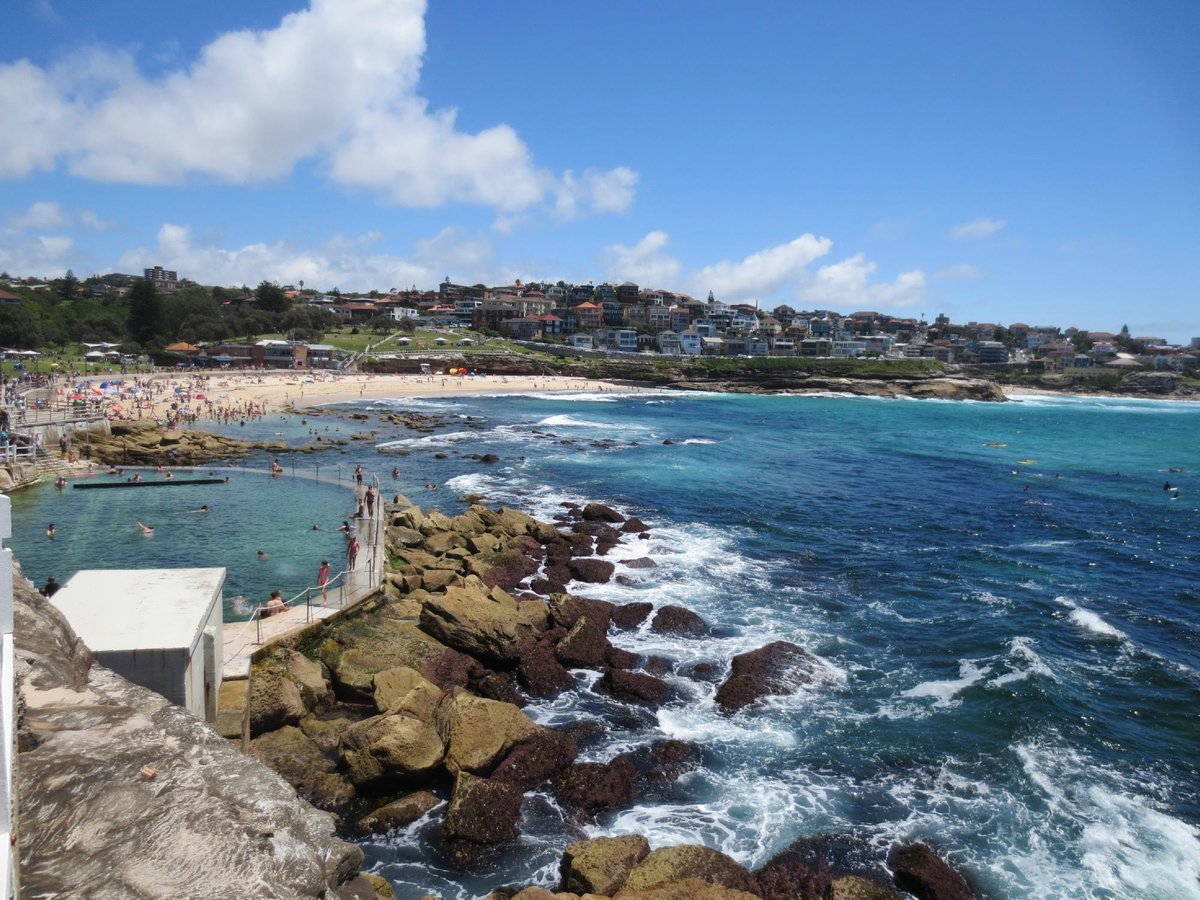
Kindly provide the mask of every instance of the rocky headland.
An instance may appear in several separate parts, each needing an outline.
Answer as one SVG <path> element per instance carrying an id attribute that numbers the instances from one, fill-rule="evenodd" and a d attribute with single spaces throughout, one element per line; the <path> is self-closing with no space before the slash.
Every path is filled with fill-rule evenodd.
<path id="1" fill-rule="evenodd" d="M 706 758 L 703 745 L 675 740 L 656 740 L 603 761 L 579 762 L 580 751 L 598 742 L 603 729 L 591 723 L 552 729 L 535 723 L 522 709 L 531 698 L 552 697 L 576 685 L 581 669 L 598 672 L 597 687 L 650 724 L 654 709 L 676 697 L 667 674 L 717 684 L 715 702 L 729 716 L 769 695 L 789 693 L 812 681 L 820 662 L 800 646 L 778 641 L 731 659 L 714 659 L 677 672 L 672 660 L 633 654 L 612 642 L 624 630 L 642 628 L 701 642 L 714 626 L 683 606 L 618 605 L 570 593 L 567 586 L 604 583 L 614 577 L 616 559 L 633 569 L 655 566 L 648 525 L 600 504 L 566 507 L 552 524 L 515 510 L 474 504 L 457 516 L 423 510 L 399 495 L 385 509 L 391 570 L 379 596 L 333 620 L 322 623 L 262 653 L 252 670 L 246 710 L 249 752 L 286 778 L 304 798 L 336 816 L 342 836 L 373 834 L 432 820 L 439 824 L 441 864 L 469 869 L 497 853 L 512 852 L 520 835 L 522 801 L 530 790 L 549 790 L 578 825 L 658 795 Z M 801 840 L 755 873 L 715 850 L 693 846 L 651 848 L 642 836 L 578 841 L 564 849 L 559 884 L 498 889 L 494 898 L 647 897 L 886 898 L 908 891 L 922 897 L 973 897 L 969 885 L 925 844 L 901 845 L 884 853 L 852 834 Z"/>

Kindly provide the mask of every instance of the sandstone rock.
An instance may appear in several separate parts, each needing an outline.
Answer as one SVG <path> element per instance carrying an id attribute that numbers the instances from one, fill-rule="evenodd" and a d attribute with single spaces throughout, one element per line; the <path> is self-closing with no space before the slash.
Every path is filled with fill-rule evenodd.
<path id="1" fill-rule="evenodd" d="M 607 632 L 615 607 L 610 602 L 580 597 L 561 592 L 551 598 L 548 604 L 551 617 L 555 624 L 560 625 L 567 629 L 573 628 L 580 618 L 585 616 L 603 632 Z"/>
<path id="2" fill-rule="evenodd" d="M 623 892 L 647 890 L 692 878 L 712 884 L 758 896 L 758 888 L 752 875 L 742 866 L 726 855 L 710 848 L 693 845 L 683 845 L 654 850 L 630 872 L 623 885 Z"/>
<path id="3" fill-rule="evenodd" d="M 895 846 L 888 855 L 888 865 L 892 870 L 897 886 L 922 900 L 970 900 L 974 894 L 964 878 L 939 857 L 933 849 L 924 843 Z"/>
<path id="4" fill-rule="evenodd" d="M 718 689 L 715 698 L 717 704 L 725 713 L 734 712 L 764 696 L 791 692 L 811 678 L 816 666 L 815 658 L 801 647 L 792 643 L 779 641 L 734 657 L 731 663 L 731 675 Z"/>
<path id="5" fill-rule="evenodd" d="M 604 690 L 622 700 L 644 703 L 654 706 L 660 703 L 670 690 L 669 685 L 654 676 L 617 669 L 610 669 L 605 671 L 599 683 Z"/>
<path id="6" fill-rule="evenodd" d="M 443 824 L 443 838 L 450 841 L 463 840 L 476 844 L 493 844 L 515 839 L 518 835 L 518 825 L 522 793 L 516 785 L 495 782 L 459 771 Z"/>
<path id="7" fill-rule="evenodd" d="M 423 672 L 428 662 L 439 657 L 447 648 L 418 627 L 417 623 L 403 617 L 395 618 L 385 613 L 369 621 L 363 617 L 340 621 L 326 630 L 327 638 L 317 648 L 316 655 L 330 668 L 339 697 L 356 702 L 373 703 L 374 675 L 379 672 L 403 665 Z"/>
<path id="8" fill-rule="evenodd" d="M 672 605 L 668 605 L 659 608 L 655 613 L 650 625 L 652 632 L 660 634 L 670 634 L 688 636 L 701 636 L 708 633 L 708 626 L 700 616 L 688 609 Z"/>
<path id="9" fill-rule="evenodd" d="M 825 897 L 829 900 L 901 900 L 901 895 L 890 888 L 856 875 L 847 875 L 831 879 Z"/>
<path id="10" fill-rule="evenodd" d="M 407 666 L 393 668 L 374 674 L 374 699 L 377 710 L 381 713 L 395 710 L 429 723 L 434 721 L 436 710 L 444 695 L 443 691 L 415 670 Z"/>
<path id="11" fill-rule="evenodd" d="M 636 795 L 637 769 L 630 761 L 618 758 L 610 763 L 576 763 L 553 779 L 555 791 L 562 802 L 591 815 L 604 810 L 627 806 Z"/>
<path id="12" fill-rule="evenodd" d="M 355 799 L 355 788 L 345 777 L 336 771 L 336 764 L 300 729 L 293 726 L 286 726 L 254 739 L 250 745 L 250 753 L 283 777 L 305 798 L 321 809 L 335 811 L 348 805 Z"/>
<path id="13" fill-rule="evenodd" d="M 255 737 L 265 732 L 274 730 L 284 725 L 294 725 L 309 712 L 302 698 L 299 686 L 277 668 L 260 668 L 252 672 L 247 703 L 251 737 Z"/>
<path id="14" fill-rule="evenodd" d="M 431 598 L 422 608 L 420 619 L 421 628 L 445 644 L 493 664 L 508 665 L 516 663 L 523 648 L 531 644 L 540 630 L 545 627 L 547 615 L 544 605 L 531 603 L 518 604 L 504 593 L 486 595 L 480 590 L 463 587 L 449 589 L 444 596 Z"/>
<path id="15" fill-rule="evenodd" d="M 371 873 L 362 873 L 359 877 L 367 882 L 375 890 L 375 900 L 397 900 L 396 894 L 391 884 L 384 878 L 378 875 Z"/>
<path id="16" fill-rule="evenodd" d="M 575 842 L 567 847 L 563 854 L 560 866 L 563 889 L 578 894 L 587 893 L 612 896 L 618 891 L 633 868 L 650 853 L 648 840 L 639 834 L 618 837 L 593 839 Z"/>
<path id="17" fill-rule="evenodd" d="M 438 731 L 446 747 L 445 765 L 451 773 L 465 771 L 477 774 L 486 774 L 517 744 L 537 733 L 539 727 L 515 706 L 460 692 L 448 698 L 439 709 L 437 719 Z"/>
<path id="18" fill-rule="evenodd" d="M 336 754 L 340 745 L 342 733 L 353 724 L 368 717 L 349 710 L 340 708 L 321 714 L 309 714 L 300 721 L 298 726 L 304 733 L 324 754 Z"/>
<path id="19" fill-rule="evenodd" d="M 14 620 L 16 700 L 27 711 L 19 722 L 21 749 L 14 768 L 14 793 L 19 798 L 21 894 L 30 897 L 84 897 L 98 892 L 138 900 L 195 894 L 198 884 L 211 897 L 273 896 L 302 897 L 330 896 L 353 875 L 362 859 L 361 851 L 334 838 L 334 818 L 298 798 L 290 785 L 261 762 L 244 754 L 187 711 L 95 664 L 60 614 L 14 570 Z M 152 780 L 136 775 L 147 765 L 157 773 Z"/>
<path id="20" fill-rule="evenodd" d="M 418 530 L 401 525 L 393 525 L 388 530 L 388 541 L 392 546 L 402 548 L 412 548 L 421 545 L 424 540 L 423 536 Z"/>
<path id="21" fill-rule="evenodd" d="M 649 557 L 642 557 L 633 559 L 623 560 L 621 561 L 626 567 L 634 569 L 648 569 L 657 567 L 657 563 Z"/>
<path id="22" fill-rule="evenodd" d="M 567 566 L 573 579 L 589 583 L 603 584 L 609 581 L 614 573 L 615 567 L 613 563 L 593 558 L 583 558 L 575 557 L 570 560 Z"/>
<path id="23" fill-rule="evenodd" d="M 425 539 L 425 548 L 430 552 L 436 555 L 443 555 L 451 549 L 466 547 L 466 539 L 459 534 L 451 531 L 438 532 L 429 536 Z"/>
<path id="24" fill-rule="evenodd" d="M 621 890 L 616 896 L 615 900 L 755 900 L 756 894 L 707 883 L 697 878 L 689 878 L 681 881 L 646 890 L 630 891 Z"/>
<path id="25" fill-rule="evenodd" d="M 310 710 L 324 709 L 333 699 L 333 693 L 331 685 L 324 668 L 320 662 L 312 660 L 300 653 L 293 650 L 287 650 L 282 653 L 285 675 L 298 686 L 304 705 Z"/>
<path id="26" fill-rule="evenodd" d="M 436 730 L 430 725 L 415 718 L 400 714 L 387 714 L 367 719 L 348 728 L 341 736 L 341 757 L 351 781 L 358 787 L 429 772 L 442 764 L 446 749 Z"/>
<path id="27" fill-rule="evenodd" d="M 440 801 L 435 795 L 428 791 L 419 791 L 407 795 L 377 808 L 359 818 L 355 824 L 359 832 L 375 834 L 384 833 L 399 827 L 407 826 L 436 807 Z"/>
<path id="28" fill-rule="evenodd" d="M 647 619 L 653 610 L 653 604 L 646 602 L 631 602 L 623 605 L 614 607 L 612 614 L 612 624 L 619 628 L 626 629 L 636 628 Z"/>
<path id="29" fill-rule="evenodd" d="M 504 758 L 490 776 L 493 781 L 516 784 L 524 790 L 529 790 L 556 776 L 574 763 L 579 751 L 576 741 L 568 734 L 548 728 L 541 728 L 532 736 L 516 745 Z"/>
<path id="30" fill-rule="evenodd" d="M 442 591 L 453 584 L 461 584 L 460 573 L 451 569 L 428 569 L 422 575 L 421 585 L 425 590 L 433 592 Z"/>

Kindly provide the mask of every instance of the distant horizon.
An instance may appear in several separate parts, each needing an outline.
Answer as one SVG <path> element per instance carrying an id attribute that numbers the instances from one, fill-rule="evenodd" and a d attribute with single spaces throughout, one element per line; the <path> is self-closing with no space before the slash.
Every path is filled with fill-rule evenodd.
<path id="1" fill-rule="evenodd" d="M 40 273 L 141 271 L 148 261 L 219 284 L 323 284 L 351 292 L 437 282 L 448 272 L 462 272 L 462 283 L 503 284 L 544 272 L 549 282 L 632 281 L 695 296 L 813 308 L 866 309 L 912 318 L 942 310 L 954 321 L 1015 321 L 1082 328 L 1095 321 L 1184 344 L 1200 333 L 1200 60 L 1189 38 L 1200 30 L 1200 5 L 1169 0 L 1148 6 L 1023 0 L 995 8 L 942 1 L 864 7 L 767 3 L 755 11 L 666 0 L 652 7 L 564 5 L 538 0 L 482 15 L 469 0 L 285 0 L 189 7 L 130 0 L 74 7 L 61 0 L 18 0 L 9 16 L 11 39 L 0 54 L 0 109 L 10 137 L 0 149 L 0 270 Z"/>

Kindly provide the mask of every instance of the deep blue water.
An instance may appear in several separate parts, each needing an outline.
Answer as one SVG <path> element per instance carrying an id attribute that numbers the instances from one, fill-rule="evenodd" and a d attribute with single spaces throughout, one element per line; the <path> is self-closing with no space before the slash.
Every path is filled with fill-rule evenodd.
<path id="1" fill-rule="evenodd" d="M 563 846 L 580 835 L 646 834 L 654 845 L 703 841 L 755 869 L 799 837 L 852 830 L 884 848 L 899 839 L 930 839 L 983 889 L 1002 897 L 1199 897 L 1200 867 L 1200 403 L 1033 397 L 1022 403 L 990 404 L 827 397 L 631 394 L 455 398 L 355 404 L 356 408 L 443 412 L 452 423 L 433 435 L 413 435 L 382 425 L 370 465 L 416 502 L 456 513 L 467 491 L 548 518 L 566 501 L 602 501 L 647 521 L 653 537 L 609 554 L 615 560 L 651 555 L 658 568 L 622 570 L 635 584 L 577 587 L 586 596 L 688 605 L 717 627 L 716 636 L 696 641 L 639 633 L 615 635 L 614 643 L 676 662 L 719 661 L 774 640 L 794 640 L 822 659 L 816 683 L 728 718 L 715 711 L 712 686 L 669 675 L 681 698 L 655 713 L 633 714 L 591 689 L 593 673 L 578 672 L 578 689 L 526 710 L 546 725 L 593 718 L 608 725 L 608 736 L 585 757 L 600 760 L 660 736 L 694 740 L 705 747 L 705 766 L 637 806 L 590 823 L 571 822 L 547 793 L 526 800 L 523 841 L 470 879 L 440 864 L 435 848 L 437 811 L 424 823 L 365 844 L 370 864 L 396 884 L 399 896 L 479 897 L 499 883 L 553 882 Z M 348 464 L 350 457 L 297 457 L 297 466 Z M 491 467 L 466 458 L 479 452 L 502 457 Z M 301 437 L 308 428 L 292 422 L 271 426 Z M 364 427 L 344 420 L 323 420 L 345 431 Z M 273 490 L 264 478 L 246 490 Z"/>

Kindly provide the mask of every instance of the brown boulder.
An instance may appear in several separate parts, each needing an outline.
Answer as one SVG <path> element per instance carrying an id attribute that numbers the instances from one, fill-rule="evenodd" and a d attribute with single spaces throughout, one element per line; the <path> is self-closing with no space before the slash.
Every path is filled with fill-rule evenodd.
<path id="1" fill-rule="evenodd" d="M 556 657 L 564 666 L 597 668 L 603 665 L 608 644 L 604 629 L 585 616 L 578 619 L 568 633 L 556 644 L 554 652 Z"/>
<path id="2" fill-rule="evenodd" d="M 258 667 L 252 672 L 247 700 L 250 733 L 252 737 L 277 729 L 285 725 L 294 725 L 310 711 L 303 701 L 300 687 L 278 667 Z"/>
<path id="3" fill-rule="evenodd" d="M 529 693 L 538 697 L 548 697 L 553 696 L 574 685 L 574 680 L 570 674 L 558 660 L 550 649 L 539 644 L 530 647 L 521 656 L 516 670 L 519 679 Z"/>
<path id="4" fill-rule="evenodd" d="M 602 689 L 621 700 L 648 704 L 652 706 L 658 705 L 668 693 L 670 689 L 668 684 L 653 676 L 619 669 L 607 669 L 599 682 Z"/>
<path id="5" fill-rule="evenodd" d="M 531 737 L 539 731 L 539 727 L 514 705 L 459 692 L 443 703 L 438 712 L 437 721 L 438 732 L 446 746 L 445 766 L 452 773 L 466 771 L 478 774 L 486 774 L 517 744 Z"/>
<path id="6" fill-rule="evenodd" d="M 625 517 L 618 513 L 610 507 L 606 505 L 598 503 L 589 503 L 583 509 L 581 515 L 582 519 L 586 521 L 593 521 L 613 523 L 622 523 L 626 521 Z"/>
<path id="7" fill-rule="evenodd" d="M 548 616 L 544 603 L 518 603 L 508 594 L 497 588 L 487 594 L 482 585 L 449 588 L 444 596 L 431 598 L 423 605 L 420 615 L 420 627 L 445 644 L 491 664 L 508 665 L 516 663 L 523 648 L 531 643 L 547 623 Z"/>
<path id="8" fill-rule="evenodd" d="M 653 605 L 649 602 L 633 602 L 614 607 L 611 618 L 612 624 L 621 629 L 632 629 L 637 627 L 648 618 L 653 610 Z"/>
<path id="9" fill-rule="evenodd" d="M 901 895 L 892 889 L 863 877 L 855 875 L 847 875 L 831 879 L 828 888 L 822 900 L 901 900 Z"/>
<path id="10" fill-rule="evenodd" d="M 438 707 L 444 695 L 443 691 L 411 667 L 395 667 L 375 674 L 374 679 L 374 699 L 377 711 L 381 713 L 395 710 L 427 722 L 433 722 Z"/>
<path id="11" fill-rule="evenodd" d="M 576 557 L 571 559 L 567 566 L 573 579 L 589 583 L 603 584 L 610 580 L 615 570 L 614 564 L 608 561 L 587 557 Z"/>
<path id="12" fill-rule="evenodd" d="M 636 795 L 637 768 L 628 760 L 619 758 L 609 763 L 576 763 L 553 779 L 554 788 L 561 801 L 569 806 L 591 814 L 628 805 Z"/>
<path id="13" fill-rule="evenodd" d="M 660 634 L 670 634 L 688 636 L 701 636 L 708 633 L 708 626 L 701 617 L 692 611 L 682 607 L 671 605 L 660 607 L 656 612 L 651 622 L 651 631 Z"/>
<path id="14" fill-rule="evenodd" d="M 570 735 L 548 728 L 544 728 L 514 747 L 505 757 L 490 776 L 493 781 L 516 784 L 524 790 L 529 790 L 556 776 L 574 762 L 579 752 L 577 742 Z"/>
<path id="15" fill-rule="evenodd" d="M 632 869 L 647 856 L 650 850 L 648 840 L 642 835 L 628 835 L 620 837 L 600 838 L 579 841 L 569 845 L 563 853 L 560 868 L 563 890 L 579 894 L 593 894 L 611 896 L 618 891 Z"/>
<path id="16" fill-rule="evenodd" d="M 323 810 L 338 810 L 350 804 L 355 799 L 355 789 L 345 776 L 337 772 L 337 765 L 300 729 L 290 725 L 255 738 L 250 744 L 250 753 L 286 779 L 306 800 Z"/>
<path id="17" fill-rule="evenodd" d="M 787 642 L 779 641 L 734 657 L 731 663 L 731 674 L 718 690 L 715 697 L 717 705 L 725 712 L 729 713 L 740 709 L 767 695 L 788 693 L 810 680 L 816 665 L 815 658 L 800 646 Z"/>
<path id="18" fill-rule="evenodd" d="M 489 845 L 515 839 L 519 835 L 518 826 L 523 793 L 516 785 L 496 782 L 460 771 L 457 776 L 442 828 L 443 840 L 449 842 L 451 851 L 460 858 L 468 857 L 479 848 L 470 845 Z M 466 847 L 454 846 L 457 842 L 468 842 Z"/>
<path id="19" fill-rule="evenodd" d="M 888 855 L 888 864 L 892 871 L 897 886 L 922 900 L 971 900 L 974 894 L 964 878 L 939 857 L 935 851 L 925 843 L 917 843 L 895 846 Z"/>
<path id="20" fill-rule="evenodd" d="M 372 834 L 385 833 L 395 828 L 407 826 L 437 806 L 440 801 L 435 795 L 428 791 L 419 791 L 405 796 L 375 809 L 359 818 L 354 826 L 361 832 Z"/>

